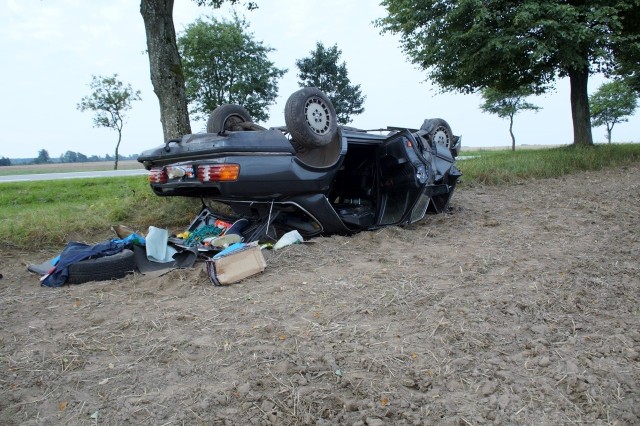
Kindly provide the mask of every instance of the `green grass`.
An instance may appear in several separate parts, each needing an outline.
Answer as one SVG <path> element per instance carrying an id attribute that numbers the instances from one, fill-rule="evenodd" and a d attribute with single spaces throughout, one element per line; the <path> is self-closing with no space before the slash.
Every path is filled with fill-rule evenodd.
<path id="1" fill-rule="evenodd" d="M 91 238 L 104 235 L 115 236 L 109 233 L 111 225 L 122 224 L 146 233 L 147 228 L 151 225 L 168 228 L 188 225 L 199 211 L 200 203 L 199 199 L 187 199 L 180 197 L 157 197 L 149 188 L 146 176 L 82 179 L 9 183 L 0 183 L 0 239 L 8 246 L 24 249 L 36 247 L 60 247 L 72 239 L 87 240 L 94 243 Z"/>
<path id="2" fill-rule="evenodd" d="M 150 189 L 145 176 L 129 177 L 84 179 L 6 183 L 0 183 L 0 240 L 4 243 L 0 248 L 0 252 L 7 249 L 60 248 L 71 240 L 94 242 L 115 236 L 110 230 L 111 225 L 121 224 L 145 233 L 150 225 L 177 230 L 183 230 L 200 210 L 200 200 L 177 197 L 158 197 Z M 633 162 L 640 162 L 640 144 L 612 144 L 582 148 L 574 147 L 494 151 L 483 151 L 478 157 L 458 162 L 458 166 L 464 174 L 460 188 L 482 184 L 496 185 L 517 183 L 525 180 L 555 177 L 584 170 L 597 170 L 607 167 L 620 167 Z"/>
<path id="3" fill-rule="evenodd" d="M 568 146 L 556 148 L 526 149 L 513 151 L 509 150 L 469 152 L 468 154 L 478 157 L 458 162 L 458 167 L 463 173 L 463 185 L 485 184 L 491 185 L 512 184 L 531 179 L 551 178 L 586 170 L 599 170 L 605 167 L 617 167 L 640 161 L 640 144 L 613 144 L 609 145 L 598 145 L 587 147 Z"/>

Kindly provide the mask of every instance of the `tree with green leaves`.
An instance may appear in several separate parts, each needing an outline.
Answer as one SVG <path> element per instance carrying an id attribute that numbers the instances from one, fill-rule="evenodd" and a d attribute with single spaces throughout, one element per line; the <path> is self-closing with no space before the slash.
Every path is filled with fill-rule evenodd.
<path id="1" fill-rule="evenodd" d="M 275 102 L 278 92 L 278 81 L 288 70 L 276 68 L 273 62 L 268 59 L 268 53 L 274 50 L 255 39 L 248 29 L 246 21 L 234 15 L 232 20 L 218 20 L 212 17 L 206 20 L 200 19 L 187 26 L 183 34 L 178 37 L 178 47 L 182 60 L 186 86 L 186 94 L 191 107 L 191 112 L 201 119 L 206 119 L 212 110 L 223 104 L 237 104 L 243 106 L 251 115 L 255 121 L 264 121 L 268 119 L 268 107 Z"/>
<path id="2" fill-rule="evenodd" d="M 0 158 L 0 166 L 10 166 L 11 164 L 11 159 L 3 156 L 1 157 Z"/>
<path id="3" fill-rule="evenodd" d="M 536 111 L 541 108 L 526 101 L 526 97 L 532 94 L 530 91 L 521 89 L 507 93 L 501 92 L 495 89 L 487 88 L 482 90 L 482 94 L 483 102 L 480 107 L 483 112 L 494 114 L 501 118 L 509 118 L 509 131 L 512 142 L 512 150 L 515 151 L 516 142 L 513 127 L 514 117 L 519 111 L 530 110 Z"/>
<path id="4" fill-rule="evenodd" d="M 62 154 L 61 157 L 61 162 L 66 163 L 74 163 L 78 162 L 78 154 L 75 152 L 69 150 Z"/>
<path id="5" fill-rule="evenodd" d="M 506 92 L 525 87 L 530 88 L 539 94 L 548 91 L 558 77 L 569 77 L 574 141 L 575 145 L 593 145 L 592 139 L 587 88 L 589 76 L 596 72 L 615 72 L 618 58 L 629 57 L 637 47 L 637 29 L 626 25 L 627 32 L 623 31 L 623 21 L 637 10 L 640 0 L 621 1 L 599 0 L 582 1 L 532 0 L 513 1 L 509 0 L 481 1 L 471 0 L 381 0 L 389 15 L 376 22 L 385 31 L 400 34 L 403 48 L 414 64 L 428 72 L 429 77 L 446 90 L 456 90 L 467 94 L 486 87 Z"/>
<path id="6" fill-rule="evenodd" d="M 626 13 L 621 16 L 621 27 L 620 31 L 622 35 L 614 46 L 613 52 L 616 60 L 616 66 L 614 72 L 618 79 L 623 79 L 630 88 L 640 96 L 640 12 L 639 1 L 635 0 L 634 2 L 630 2 L 630 7 Z"/>
<path id="7" fill-rule="evenodd" d="M 92 81 L 89 86 L 92 91 L 90 95 L 84 96 L 77 105 L 77 109 L 83 112 L 88 111 L 94 112 L 93 122 L 95 127 L 104 127 L 113 129 L 118 132 L 118 139 L 115 150 L 115 154 L 114 171 L 118 166 L 118 152 L 122 137 L 122 131 L 126 118 L 126 112 L 131 109 L 131 102 L 141 100 L 140 91 L 134 90 L 130 84 L 125 84 L 118 79 L 116 74 L 110 77 L 96 76 L 92 76 Z"/>
<path id="8" fill-rule="evenodd" d="M 610 145 L 612 131 L 615 124 L 628 121 L 627 117 L 633 114 L 637 106 L 637 95 L 624 80 L 616 80 L 602 84 L 595 93 L 589 97 L 591 116 L 593 126 L 606 126 L 606 135 L 607 141 Z"/>
<path id="9" fill-rule="evenodd" d="M 191 133 L 184 77 L 181 59 L 178 50 L 173 15 L 174 0 L 141 0 L 140 9 L 145 28 L 151 80 L 160 106 L 160 115 L 165 141 Z M 194 0 L 200 6 L 206 5 L 217 8 L 227 1 L 231 4 L 239 3 L 239 0 Z M 250 10 L 257 8 L 254 2 L 249 1 L 244 4 Z"/>
<path id="10" fill-rule="evenodd" d="M 352 85 L 348 77 L 348 73 L 345 62 L 339 63 L 342 52 L 338 49 L 337 45 L 327 48 L 321 42 L 317 42 L 316 49 L 310 52 L 310 56 L 296 61 L 296 65 L 299 69 L 298 80 L 299 87 L 315 87 L 321 90 L 329 97 L 335 108 L 337 117 L 337 122 L 341 124 L 347 124 L 352 121 L 352 117 L 365 111 L 363 105 L 366 98 L 361 92 L 360 85 Z"/>
<path id="11" fill-rule="evenodd" d="M 35 164 L 46 164 L 50 162 L 50 156 L 47 150 L 46 149 L 42 149 L 38 151 L 38 155 L 34 161 Z"/>

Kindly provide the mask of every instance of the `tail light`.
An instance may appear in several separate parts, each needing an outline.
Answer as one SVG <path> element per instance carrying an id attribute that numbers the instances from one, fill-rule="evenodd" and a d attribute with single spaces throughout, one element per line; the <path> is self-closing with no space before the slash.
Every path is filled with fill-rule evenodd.
<path id="1" fill-rule="evenodd" d="M 240 167 L 239 164 L 215 164 L 211 165 L 199 165 L 197 173 L 198 180 L 203 182 L 226 181 L 234 181 L 238 179 Z"/>
<path id="2" fill-rule="evenodd" d="M 152 184 L 163 184 L 167 182 L 168 178 L 168 176 L 164 168 L 152 168 L 149 172 L 149 183 Z"/>

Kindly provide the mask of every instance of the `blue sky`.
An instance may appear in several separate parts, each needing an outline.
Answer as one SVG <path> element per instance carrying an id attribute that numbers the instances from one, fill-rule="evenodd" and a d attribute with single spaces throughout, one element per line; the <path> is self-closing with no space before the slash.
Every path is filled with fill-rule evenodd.
<path id="1" fill-rule="evenodd" d="M 15 158 L 36 156 L 40 149 L 46 149 L 53 158 L 69 150 L 89 155 L 113 154 L 118 135 L 112 129 L 93 128 L 91 113 L 77 111 L 76 105 L 88 92 L 92 75 L 119 75 L 120 79 L 142 92 L 142 101 L 134 104 L 124 128 L 120 153 L 134 154 L 163 143 L 158 104 L 150 82 L 144 28 L 137 0 L 6 0 L 0 3 L 0 50 L 3 60 L 0 82 L 0 156 Z M 295 60 L 308 56 L 318 40 L 329 46 L 337 44 L 346 63 L 352 83 L 359 84 L 367 97 L 363 114 L 354 118 L 352 125 L 363 128 L 394 126 L 418 127 L 425 118 L 445 118 L 455 133 L 463 135 L 463 147 L 511 146 L 507 120 L 480 112 L 480 96 L 439 92 L 437 87 L 426 81 L 426 74 L 413 66 L 403 55 L 397 37 L 381 34 L 370 22 L 385 15 L 377 0 L 327 0 L 320 2 L 285 0 L 258 1 L 260 8 L 252 13 L 239 9 L 245 15 L 256 38 L 276 50 L 269 55 L 277 67 L 289 70 L 280 82 L 278 102 L 270 108 L 270 120 L 262 125 L 273 126 L 284 124 L 283 110 L 287 97 L 298 88 Z M 568 80 L 559 80 L 554 92 L 528 100 L 542 108 L 538 113 L 524 112 L 516 116 L 515 129 L 517 144 L 568 144 L 572 142 L 572 132 Z M 177 32 L 202 15 L 228 16 L 229 9 L 214 10 L 197 6 L 191 0 L 175 0 L 174 18 Z M 615 126 L 613 141 L 640 142 L 640 111 L 627 122 Z M 590 79 L 589 92 L 595 91 L 605 80 L 598 75 Z M 604 142 L 605 128 L 593 128 L 594 142 Z M 204 123 L 191 121 L 195 133 L 204 129 Z"/>

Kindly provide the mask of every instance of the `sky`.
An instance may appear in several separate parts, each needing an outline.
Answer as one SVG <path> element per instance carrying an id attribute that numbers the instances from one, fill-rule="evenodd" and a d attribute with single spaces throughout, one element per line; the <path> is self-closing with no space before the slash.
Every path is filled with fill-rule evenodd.
<path id="1" fill-rule="evenodd" d="M 129 155 L 163 144 L 159 105 L 150 81 L 144 26 L 137 0 L 0 0 L 0 50 L 3 65 L 0 71 L 0 157 L 33 158 L 44 148 L 53 157 L 58 157 L 68 150 L 93 155 L 114 154 L 118 133 L 112 129 L 92 127 L 92 113 L 78 111 L 76 106 L 88 93 L 92 75 L 107 76 L 118 74 L 119 79 L 141 91 L 142 101 L 133 104 L 124 127 L 120 154 Z M 397 36 L 381 33 L 371 22 L 386 15 L 378 0 L 326 0 L 319 2 L 292 0 L 258 1 L 259 9 L 253 11 L 237 8 L 246 18 L 255 39 L 274 49 L 268 56 L 278 68 L 289 69 L 280 81 L 277 102 L 269 108 L 270 118 L 263 126 L 284 126 L 284 106 L 289 95 L 299 88 L 295 60 L 309 56 L 318 41 L 328 47 L 338 44 L 352 84 L 359 84 L 366 98 L 364 114 L 353 117 L 352 126 L 368 129 L 390 126 L 418 128 L 425 118 L 442 118 L 448 121 L 454 133 L 462 136 L 463 147 L 511 146 L 508 121 L 480 111 L 481 97 L 475 94 L 441 93 L 438 87 L 427 80 L 427 73 L 413 66 L 403 53 Z M 537 112 L 523 111 L 515 117 L 514 128 L 517 145 L 548 145 L 569 144 L 573 141 L 568 80 L 557 80 L 554 92 L 527 99 L 542 109 Z M 222 18 L 230 16 L 230 6 L 218 10 L 197 6 L 192 0 L 174 0 L 174 23 L 178 34 L 198 17 L 211 16 Z M 613 141 L 640 142 L 640 110 L 625 123 L 617 124 L 613 131 Z M 597 75 L 590 78 L 589 93 L 593 93 L 606 79 Z M 605 142 L 605 127 L 592 129 L 595 143 Z M 192 132 L 204 131 L 205 123 L 192 120 Z"/>

